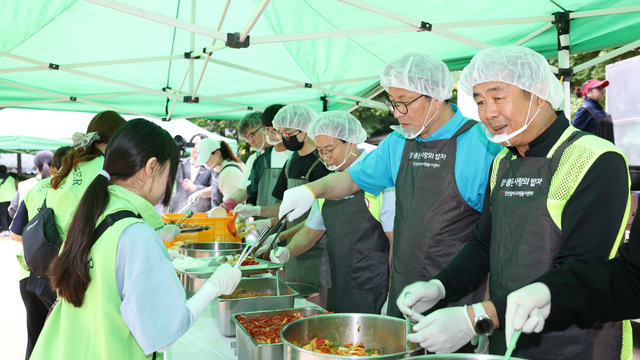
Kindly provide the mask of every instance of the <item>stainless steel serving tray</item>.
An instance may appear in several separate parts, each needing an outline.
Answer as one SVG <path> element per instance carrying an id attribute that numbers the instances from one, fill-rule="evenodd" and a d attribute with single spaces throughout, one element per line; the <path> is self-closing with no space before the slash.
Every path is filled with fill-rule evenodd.
<path id="1" fill-rule="evenodd" d="M 269 277 L 247 278 L 243 278 L 240 282 L 237 288 L 269 294 L 277 294 L 277 289 L 280 289 L 280 296 L 264 296 L 235 299 L 225 299 L 217 298 L 218 302 L 220 323 L 219 326 L 221 334 L 230 337 L 236 335 L 235 324 L 232 319 L 234 314 L 266 310 L 289 309 L 293 308 L 294 300 L 298 293 L 290 288 L 276 276 Z"/>
<path id="2" fill-rule="evenodd" d="M 250 319 L 258 317 L 271 317 L 279 315 L 292 315 L 297 312 L 301 312 L 304 316 L 317 315 L 326 312 L 317 308 L 299 308 L 295 309 L 261 311 L 236 314 L 232 317 L 235 327 L 237 342 L 237 353 L 238 359 L 256 359 L 258 360 L 283 359 L 284 353 L 283 343 L 267 344 L 263 344 L 258 342 L 252 337 L 244 326 L 237 320 L 237 316 L 243 315 Z"/>

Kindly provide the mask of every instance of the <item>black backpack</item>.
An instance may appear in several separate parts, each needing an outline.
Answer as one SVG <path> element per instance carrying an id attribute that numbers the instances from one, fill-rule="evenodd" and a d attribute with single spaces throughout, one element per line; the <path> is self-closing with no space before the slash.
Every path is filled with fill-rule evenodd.
<path id="1" fill-rule="evenodd" d="M 58 255 L 62 240 L 56 227 L 53 209 L 46 207 L 46 198 L 37 214 L 24 226 L 22 237 L 24 253 L 24 258 L 27 265 L 38 277 L 46 277 L 46 273 L 50 264 Z M 94 243 L 112 224 L 122 219 L 129 217 L 142 218 L 129 210 L 122 210 L 109 215 L 95 228 L 93 239 Z"/>

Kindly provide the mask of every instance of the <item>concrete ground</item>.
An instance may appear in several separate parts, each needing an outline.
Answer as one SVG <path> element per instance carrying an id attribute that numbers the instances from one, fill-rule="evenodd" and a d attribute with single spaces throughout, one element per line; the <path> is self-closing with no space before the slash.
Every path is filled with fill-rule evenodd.
<path id="1" fill-rule="evenodd" d="M 0 289 L 2 289 L 0 299 L 0 340 L 0 358 L 8 360 L 19 360 L 24 359 L 27 338 L 25 309 L 20 294 L 18 280 L 18 264 L 14 255 L 22 248 L 20 244 L 9 239 L 9 237 L 0 237 Z"/>
<path id="2" fill-rule="evenodd" d="M 14 255 L 21 249 L 21 245 L 9 239 L 9 237 L 0 237 L 0 279 L 0 289 L 2 289 L 0 300 L 0 340 L 0 358 L 7 360 L 24 360 L 27 336 L 25 314 L 25 309 L 20 294 L 18 283 L 18 264 Z M 640 360 L 640 323 L 634 320 L 633 324 L 634 340 L 634 353 L 633 360 Z"/>

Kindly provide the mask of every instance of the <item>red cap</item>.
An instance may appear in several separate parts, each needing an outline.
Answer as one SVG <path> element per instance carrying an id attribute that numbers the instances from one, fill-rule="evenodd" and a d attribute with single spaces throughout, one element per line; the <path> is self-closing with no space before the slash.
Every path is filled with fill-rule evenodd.
<path id="1" fill-rule="evenodd" d="M 600 86 L 604 88 L 610 85 L 608 80 L 603 80 L 593 79 L 588 81 L 586 85 L 583 86 L 582 95 L 583 96 L 585 96 L 586 92 L 591 88 L 600 87 Z"/>

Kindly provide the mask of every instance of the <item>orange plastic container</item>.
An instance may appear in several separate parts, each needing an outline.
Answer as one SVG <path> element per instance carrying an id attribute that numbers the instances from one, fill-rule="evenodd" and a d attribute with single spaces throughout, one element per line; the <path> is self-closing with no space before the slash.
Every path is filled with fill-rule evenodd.
<path id="1" fill-rule="evenodd" d="M 198 232 L 188 233 L 182 233 L 169 242 L 164 241 L 167 248 L 171 248 L 172 246 L 181 245 L 177 242 L 187 243 L 212 242 L 241 242 L 241 239 L 232 235 L 227 228 L 227 223 L 234 218 L 229 212 L 225 218 L 206 218 L 207 213 L 194 213 L 193 217 L 184 220 L 184 224 L 211 226 L 210 229 Z M 183 214 L 166 213 L 162 215 L 164 223 L 177 222 Z"/>

